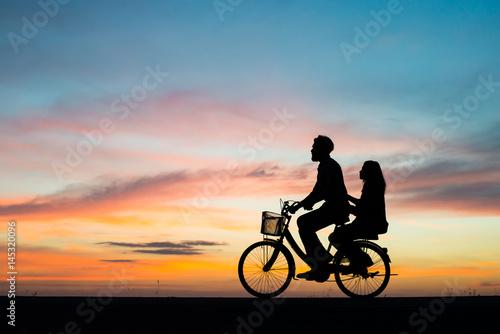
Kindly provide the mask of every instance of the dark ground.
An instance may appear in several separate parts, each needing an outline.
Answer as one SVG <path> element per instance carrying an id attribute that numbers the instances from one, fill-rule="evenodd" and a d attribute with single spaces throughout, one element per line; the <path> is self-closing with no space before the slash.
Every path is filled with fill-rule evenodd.
<path id="1" fill-rule="evenodd" d="M 248 298 L 107 298 L 98 299 L 93 297 L 16 297 L 16 328 L 9 326 L 9 333 L 196 333 L 277 333 L 382 333 L 386 334 L 395 333 L 499 333 L 500 297 L 467 297 L 391 298 L 359 299 L 337 298 L 279 298 L 273 301 Z M 4 323 L 8 321 L 6 308 L 9 301 L 6 297 L 1 297 Z"/>

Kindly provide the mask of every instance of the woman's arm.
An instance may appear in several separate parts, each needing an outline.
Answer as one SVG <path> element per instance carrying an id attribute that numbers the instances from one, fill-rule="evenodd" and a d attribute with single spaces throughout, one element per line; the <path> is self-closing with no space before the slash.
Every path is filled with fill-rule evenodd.
<path id="1" fill-rule="evenodd" d="M 350 210 L 349 208 L 350 213 L 356 216 L 358 215 L 359 211 L 357 207 L 358 203 L 359 205 L 360 200 L 350 195 L 346 195 L 348 196 L 348 200 L 356 205 L 357 206 L 350 205 L 349 203 Z"/>

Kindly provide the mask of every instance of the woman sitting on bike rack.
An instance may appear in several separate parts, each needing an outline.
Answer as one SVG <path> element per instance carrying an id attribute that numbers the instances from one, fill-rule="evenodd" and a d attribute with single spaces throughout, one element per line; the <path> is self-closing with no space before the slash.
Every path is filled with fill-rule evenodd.
<path id="1" fill-rule="evenodd" d="M 378 239 L 378 234 L 383 234 L 387 232 L 388 224 L 386 219 L 385 200 L 384 193 L 385 195 L 386 183 L 381 168 L 378 162 L 369 160 L 365 162 L 359 173 L 360 180 L 363 180 L 362 196 L 358 199 L 348 195 L 349 200 L 356 205 L 351 207 L 351 213 L 356 216 L 355 220 L 350 224 L 342 226 L 338 226 L 329 238 L 332 245 L 338 249 L 342 245 L 349 248 L 353 240 L 358 239 Z M 359 249 L 352 248 L 348 251 L 351 253 L 352 261 L 359 266 L 370 266 L 371 259 L 363 252 Z"/>

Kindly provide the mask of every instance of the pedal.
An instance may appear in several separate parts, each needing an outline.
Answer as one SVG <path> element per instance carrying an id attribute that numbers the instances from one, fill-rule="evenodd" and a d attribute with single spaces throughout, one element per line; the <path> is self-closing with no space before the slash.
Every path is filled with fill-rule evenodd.
<path id="1" fill-rule="evenodd" d="M 331 274 L 336 272 L 339 266 L 332 263 L 329 263 L 327 266 L 328 272 Z"/>
<path id="2" fill-rule="evenodd" d="M 328 272 L 323 272 L 315 275 L 314 281 L 321 283 L 325 282 L 329 279 L 330 275 L 330 273 Z"/>

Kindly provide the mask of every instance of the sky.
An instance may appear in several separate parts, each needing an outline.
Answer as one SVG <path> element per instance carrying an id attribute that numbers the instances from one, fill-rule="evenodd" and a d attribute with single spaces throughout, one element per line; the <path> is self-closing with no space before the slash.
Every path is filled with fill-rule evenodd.
<path id="1" fill-rule="evenodd" d="M 336 143 L 332 156 L 342 166 L 347 192 L 358 198 L 362 185 L 357 173 L 366 159 L 380 162 L 388 185 L 385 201 L 390 230 L 376 242 L 390 250 L 393 275 L 384 296 L 436 296 L 450 288 L 459 294 L 499 295 L 500 291 L 500 131 L 500 3 L 496 1 L 251 1 L 247 0 L 163 1 L 3 1 L 0 5 L 0 162 L 0 245 L 7 251 L 8 222 L 16 222 L 17 294 L 44 296 L 94 296 L 120 281 L 115 296 L 248 296 L 237 278 L 237 264 L 242 251 L 260 239 L 261 211 L 280 212 L 279 200 L 302 200 L 315 183 L 317 164 L 309 159 L 313 139 L 320 134 L 329 136 Z M 285 296 L 343 296 L 334 283 L 293 282 Z M 319 233 L 325 244 L 333 226 Z M 291 232 L 298 238 L 295 220 L 302 210 L 292 219 Z M 6 295 L 8 288 L 5 279 L 0 287 Z M 306 266 L 297 258 L 298 271 Z M 5 255 L 0 262 L 7 269 Z"/>

